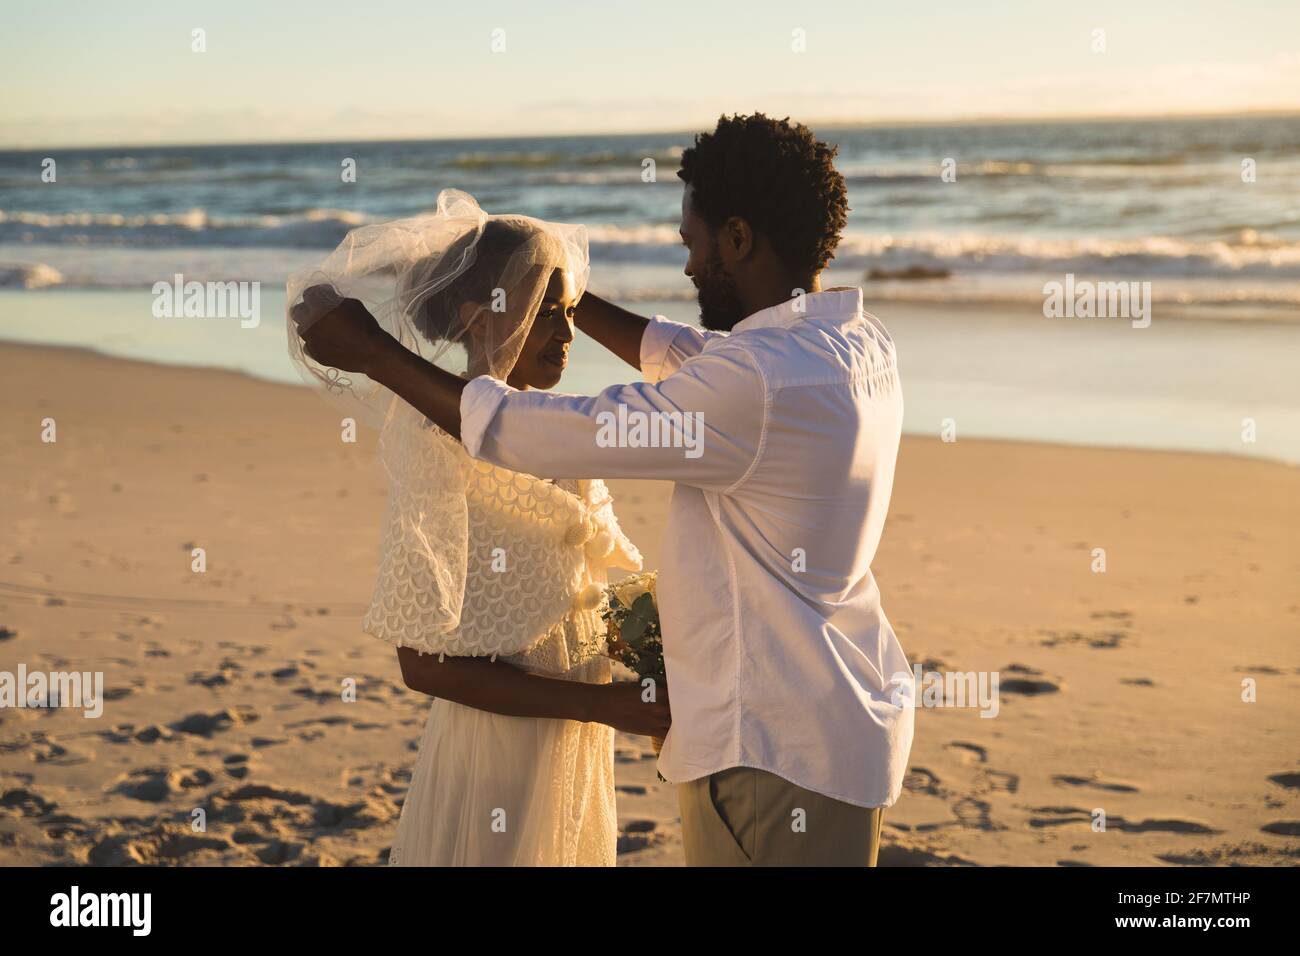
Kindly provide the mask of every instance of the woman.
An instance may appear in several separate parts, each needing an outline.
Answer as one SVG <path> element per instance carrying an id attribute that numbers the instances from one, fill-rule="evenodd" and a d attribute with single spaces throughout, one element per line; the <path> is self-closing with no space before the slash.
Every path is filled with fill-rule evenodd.
<path id="1" fill-rule="evenodd" d="M 445 191 L 434 215 L 355 230 L 318 271 L 291 280 L 290 350 L 299 367 L 353 412 L 382 414 L 381 453 L 391 484 L 377 591 L 362 628 L 395 646 L 406 685 L 434 697 L 390 856 L 391 865 L 614 865 L 617 834 L 613 782 L 613 731 L 625 714 L 644 709 L 637 684 L 612 684 L 600 608 L 608 566 L 640 569 L 641 555 L 619 528 L 608 491 L 600 480 L 545 481 L 471 460 L 456 441 L 366 377 L 321 367 L 302 352 L 297 332 L 344 297 L 360 299 L 386 329 L 414 351 L 467 375 L 491 374 L 518 388 L 551 388 L 560 381 L 573 335 L 572 317 L 588 273 L 585 230 L 521 217 L 489 217 L 464 193 Z"/>

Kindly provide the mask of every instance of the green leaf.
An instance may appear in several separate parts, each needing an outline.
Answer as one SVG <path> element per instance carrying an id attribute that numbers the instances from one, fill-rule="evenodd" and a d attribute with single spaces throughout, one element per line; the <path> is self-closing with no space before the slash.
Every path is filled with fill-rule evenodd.
<path id="1" fill-rule="evenodd" d="M 621 632 L 625 641 L 634 646 L 639 645 L 647 634 L 657 630 L 658 616 L 653 597 L 647 592 L 634 601 L 621 627 Z"/>

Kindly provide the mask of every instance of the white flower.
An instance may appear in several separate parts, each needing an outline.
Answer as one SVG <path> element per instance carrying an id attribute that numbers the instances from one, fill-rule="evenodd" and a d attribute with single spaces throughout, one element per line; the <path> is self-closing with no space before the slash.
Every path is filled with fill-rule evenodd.
<path id="1" fill-rule="evenodd" d="M 657 595 L 655 591 L 656 575 L 653 571 L 632 576 L 614 585 L 612 591 L 619 603 L 626 607 L 630 607 L 640 596 L 649 592 L 655 600 L 657 607 Z"/>

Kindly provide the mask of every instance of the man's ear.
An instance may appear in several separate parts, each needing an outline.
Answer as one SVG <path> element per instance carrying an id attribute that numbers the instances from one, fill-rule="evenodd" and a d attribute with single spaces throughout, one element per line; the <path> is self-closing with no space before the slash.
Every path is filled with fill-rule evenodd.
<path id="1" fill-rule="evenodd" d="M 748 258 L 755 250 L 755 238 L 753 230 L 749 222 L 741 217 L 731 217 L 723 225 L 720 231 L 722 242 L 730 253 L 730 258 L 734 261 L 739 261 Z"/>

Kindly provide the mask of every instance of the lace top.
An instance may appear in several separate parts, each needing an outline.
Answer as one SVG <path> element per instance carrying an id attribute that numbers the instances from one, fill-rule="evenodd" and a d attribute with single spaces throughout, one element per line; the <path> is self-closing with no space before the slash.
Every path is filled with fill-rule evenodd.
<path id="1" fill-rule="evenodd" d="M 391 487 L 377 586 L 362 629 L 384 641 L 425 653 L 501 657 L 525 669 L 563 673 L 604 652 L 605 632 L 599 613 L 608 566 L 640 569 L 642 555 L 620 530 L 606 485 L 598 479 L 547 481 L 471 459 L 457 441 L 421 419 L 418 423 L 392 421 L 383 436 Z"/>

